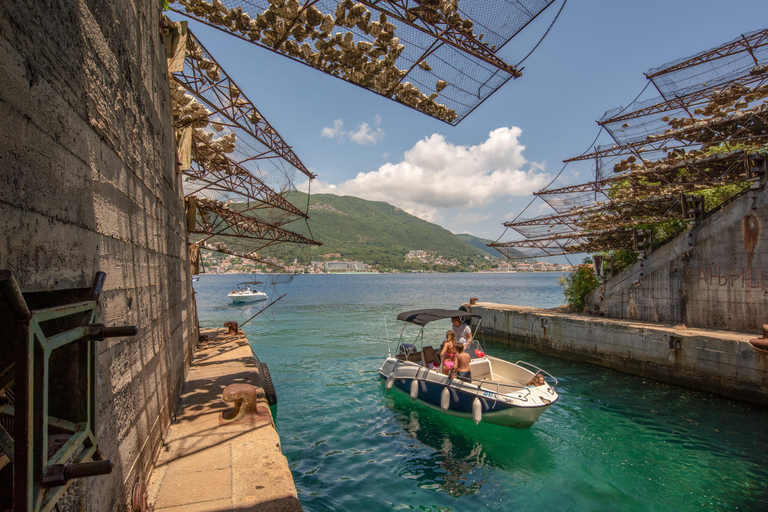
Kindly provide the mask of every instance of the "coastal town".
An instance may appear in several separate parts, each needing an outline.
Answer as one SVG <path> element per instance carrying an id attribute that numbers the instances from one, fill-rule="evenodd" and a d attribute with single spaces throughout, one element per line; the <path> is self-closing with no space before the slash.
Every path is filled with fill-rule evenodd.
<path id="1" fill-rule="evenodd" d="M 445 258 L 436 251 L 422 250 L 411 250 L 404 257 L 404 264 L 402 268 L 387 268 L 362 262 L 345 259 L 339 253 L 321 254 L 322 260 L 302 264 L 295 258 L 291 263 L 272 257 L 264 257 L 258 261 L 231 255 L 203 251 L 201 270 L 209 274 L 251 274 L 281 272 L 285 273 L 316 274 L 345 273 L 392 273 L 415 272 L 485 272 L 502 273 L 525 272 L 569 272 L 574 268 L 570 265 L 533 260 L 507 261 L 487 255 L 473 259 L 471 263 L 457 258 Z"/>

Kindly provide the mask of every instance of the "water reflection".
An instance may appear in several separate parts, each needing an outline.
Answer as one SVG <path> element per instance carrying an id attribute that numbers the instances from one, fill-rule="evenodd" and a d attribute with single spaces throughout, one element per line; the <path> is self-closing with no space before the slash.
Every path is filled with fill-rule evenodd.
<path id="1" fill-rule="evenodd" d="M 425 456 L 423 450 L 414 449 L 411 456 L 404 462 L 402 476 L 418 480 L 420 488 L 444 491 L 454 497 L 477 494 L 488 481 L 487 474 L 488 468 L 501 469 L 509 473 L 530 475 L 547 473 L 552 466 L 551 446 L 547 437 L 528 429 L 515 429 L 484 424 L 476 425 L 470 420 L 455 418 L 414 402 L 403 394 L 394 390 L 387 393 L 385 401 L 394 414 L 394 419 L 402 429 L 404 435 L 433 450 L 432 454 Z"/>

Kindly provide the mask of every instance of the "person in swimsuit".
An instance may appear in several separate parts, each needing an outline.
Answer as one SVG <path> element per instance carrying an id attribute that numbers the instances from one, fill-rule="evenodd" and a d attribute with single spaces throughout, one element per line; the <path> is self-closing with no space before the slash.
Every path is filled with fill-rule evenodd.
<path id="1" fill-rule="evenodd" d="M 447 334 L 447 338 L 444 342 L 440 355 L 442 363 L 442 373 L 448 376 L 453 369 L 455 364 L 455 358 L 457 354 L 456 349 L 456 336 L 451 330 Z"/>
<path id="2" fill-rule="evenodd" d="M 455 359 L 456 363 L 454 367 L 452 376 L 455 376 L 456 378 L 467 382 L 471 380 L 470 364 L 471 358 L 470 354 L 464 351 L 464 343 L 456 343 L 457 355 Z"/>

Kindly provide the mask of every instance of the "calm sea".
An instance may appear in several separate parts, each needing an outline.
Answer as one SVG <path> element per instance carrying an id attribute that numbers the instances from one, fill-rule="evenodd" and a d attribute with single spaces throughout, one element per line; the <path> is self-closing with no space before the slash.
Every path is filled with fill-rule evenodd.
<path id="1" fill-rule="evenodd" d="M 513 274 L 304 275 L 266 290 L 274 298 L 288 294 L 243 327 L 257 356 L 268 365 L 277 393 L 276 424 L 304 509 L 312 512 L 402 510 L 439 511 L 607 511 L 768 510 L 768 409 L 619 373 L 603 368 L 489 343 L 489 354 L 515 361 L 521 358 L 545 369 L 559 379 L 560 400 L 529 430 L 506 429 L 448 417 L 412 403 L 407 396 L 385 391 L 376 371 L 397 337 L 395 318 L 400 311 L 432 307 L 454 308 L 476 296 L 482 301 L 551 308 L 564 301 L 555 273 Z M 243 322 L 259 310 L 258 306 L 232 306 L 225 295 L 246 276 L 203 275 L 195 285 L 201 327 L 221 327 L 225 320 Z M 446 326 L 435 327 L 435 340 Z"/>

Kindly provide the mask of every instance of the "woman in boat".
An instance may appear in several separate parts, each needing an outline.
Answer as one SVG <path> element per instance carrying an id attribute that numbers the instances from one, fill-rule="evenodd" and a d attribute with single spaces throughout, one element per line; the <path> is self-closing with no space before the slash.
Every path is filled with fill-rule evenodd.
<path id="1" fill-rule="evenodd" d="M 440 354 L 442 365 L 442 374 L 449 375 L 453 369 L 455 364 L 455 359 L 457 355 L 456 346 L 456 337 L 453 331 L 448 331 L 446 334 L 447 338 L 443 343 L 443 347 Z"/>

